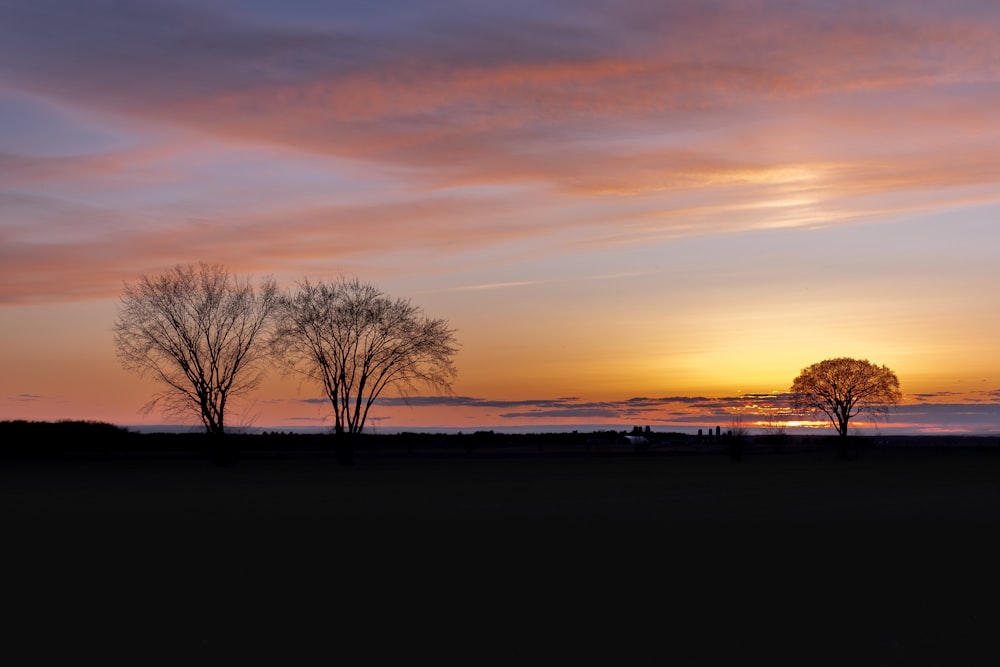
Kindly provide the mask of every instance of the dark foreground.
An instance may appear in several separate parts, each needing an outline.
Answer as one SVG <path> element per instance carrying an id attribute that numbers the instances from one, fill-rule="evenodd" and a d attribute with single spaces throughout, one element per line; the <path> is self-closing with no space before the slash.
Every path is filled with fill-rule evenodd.
<path id="1" fill-rule="evenodd" d="M 237 466 L 219 467 L 200 457 L 89 457 L 0 461 L 6 608 L 14 614 L 3 630 L 6 646 L 27 645 L 38 657 L 61 652 L 78 658 L 122 654 L 141 664 L 162 656 L 177 662 L 265 656 L 282 664 L 313 656 L 324 662 L 494 664 L 729 664 L 735 661 L 807 664 L 995 664 L 1000 644 L 1000 546 L 1000 452 L 992 448 L 873 449 L 847 462 L 829 450 L 757 452 L 737 462 L 725 455 L 484 452 L 473 455 L 362 455 L 354 467 L 339 466 L 331 456 L 243 456 Z"/>

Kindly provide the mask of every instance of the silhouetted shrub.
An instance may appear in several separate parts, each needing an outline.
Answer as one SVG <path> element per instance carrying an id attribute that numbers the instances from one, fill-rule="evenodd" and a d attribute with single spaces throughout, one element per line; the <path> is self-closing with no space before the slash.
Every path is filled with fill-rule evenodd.
<path id="1" fill-rule="evenodd" d="M 103 422 L 66 420 L 55 422 L 45 422 L 21 420 L 0 422 L 0 456 L 7 458 L 52 458 L 80 452 L 108 453 L 117 449 L 127 449 L 133 441 L 134 434 L 123 428 Z"/>

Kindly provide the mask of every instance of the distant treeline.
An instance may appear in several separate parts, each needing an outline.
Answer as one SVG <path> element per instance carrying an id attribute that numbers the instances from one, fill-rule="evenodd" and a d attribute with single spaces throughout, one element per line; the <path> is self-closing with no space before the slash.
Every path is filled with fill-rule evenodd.
<path id="1" fill-rule="evenodd" d="M 674 432 L 657 432 L 636 428 L 620 430 L 525 433 L 512 434 L 486 430 L 454 434 L 411 432 L 346 436 L 354 438 L 360 456 L 412 454 L 441 455 L 487 453 L 503 456 L 524 453 L 547 453 L 570 452 L 593 455 L 627 454 L 716 453 L 739 457 L 744 454 L 773 453 L 843 448 L 847 442 L 854 453 L 875 448 L 996 448 L 1000 452 L 1000 438 L 959 436 L 855 436 L 848 438 L 819 435 L 696 435 Z M 45 422 L 16 420 L 0 422 L 0 460 L 78 458 L 151 457 L 209 457 L 232 462 L 243 456 L 278 458 L 327 454 L 333 450 L 336 435 L 269 431 L 261 433 L 232 433 L 219 437 L 200 432 L 182 433 L 140 433 L 107 423 L 92 421 L 69 421 Z"/>
<path id="2" fill-rule="evenodd" d="M 0 459 L 41 459 L 71 456 L 101 456 L 171 454 L 217 456 L 220 442 L 233 454 L 265 453 L 276 456 L 325 452 L 331 449 L 335 438 L 333 434 L 300 433 L 277 431 L 250 434 L 230 433 L 220 440 L 203 432 L 179 433 L 141 433 L 103 422 L 70 420 L 51 422 L 18 420 L 0 422 Z M 405 432 L 393 434 L 368 434 L 349 436 L 355 439 L 359 452 L 377 454 L 391 452 L 462 452 L 469 453 L 479 450 L 550 451 L 568 448 L 599 452 L 614 449 L 644 450 L 654 443 L 698 441 L 698 437 L 681 433 L 641 433 L 636 430 L 581 432 L 510 434 L 484 430 L 453 434 Z"/>
<path id="3" fill-rule="evenodd" d="M 138 433 L 112 424 L 95 421 L 78 421 L 68 420 L 53 422 L 16 420 L 0 422 L 0 459 L 40 459 L 87 455 L 102 456 L 137 454 L 173 453 L 201 455 L 214 455 L 218 447 L 218 438 L 209 436 L 203 432 L 181 433 Z M 235 451 L 254 450 L 287 447 L 320 447 L 316 440 L 328 437 L 275 432 L 264 437 L 259 435 L 235 434 L 225 436 L 226 447 Z"/>
<path id="4" fill-rule="evenodd" d="M 77 448 L 81 449 L 85 446 L 106 450 L 130 448 L 134 434 L 124 429 L 111 424 L 93 421 L 70 421 L 46 422 L 19 420 L 0 422 L 0 454 L 5 458 L 36 458 L 58 456 Z"/>

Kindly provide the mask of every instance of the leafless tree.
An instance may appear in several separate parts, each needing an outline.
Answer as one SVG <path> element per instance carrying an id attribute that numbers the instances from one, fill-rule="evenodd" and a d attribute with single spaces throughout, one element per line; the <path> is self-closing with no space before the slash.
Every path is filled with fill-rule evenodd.
<path id="1" fill-rule="evenodd" d="M 735 414 L 731 420 L 730 425 L 729 434 L 734 437 L 741 438 L 747 437 L 752 433 L 743 414 Z"/>
<path id="2" fill-rule="evenodd" d="M 764 421 L 763 432 L 766 436 L 773 437 L 784 437 L 787 433 L 787 422 L 781 419 L 774 418 Z"/>
<path id="3" fill-rule="evenodd" d="M 792 406 L 797 409 L 825 414 L 841 436 L 847 436 L 850 419 L 863 413 L 874 419 L 886 416 L 891 406 L 898 404 L 902 397 L 899 381 L 895 373 L 885 366 L 878 366 L 868 361 L 849 358 L 834 358 L 817 363 L 803 369 L 791 386 Z"/>
<path id="4" fill-rule="evenodd" d="M 159 404 L 172 414 L 196 414 L 209 434 L 223 435 L 225 431 L 225 418 L 232 399 L 257 387 L 263 376 L 263 362 L 269 352 L 264 339 L 279 299 L 278 288 L 272 279 L 265 279 L 256 290 L 249 278 L 230 275 L 223 266 L 201 263 L 197 265 L 179 265 L 157 277 L 140 276 L 136 284 L 125 284 L 114 331 L 117 354 L 124 368 L 154 379 L 164 387 L 145 408 L 150 411 Z"/>
<path id="5" fill-rule="evenodd" d="M 275 358 L 281 360 L 287 369 L 300 374 L 322 387 L 333 408 L 336 436 L 355 435 L 362 432 L 371 407 L 384 390 L 392 388 L 404 397 L 421 385 L 437 391 L 449 391 L 457 372 L 451 361 L 458 348 L 453 331 L 445 320 L 426 318 L 420 309 L 407 300 L 390 298 L 376 287 L 353 278 L 342 277 L 334 281 L 314 283 L 303 281 L 294 293 L 281 299 L 279 324 L 274 343 Z M 343 464 L 353 461 L 353 438 L 337 437 L 337 448 Z"/>

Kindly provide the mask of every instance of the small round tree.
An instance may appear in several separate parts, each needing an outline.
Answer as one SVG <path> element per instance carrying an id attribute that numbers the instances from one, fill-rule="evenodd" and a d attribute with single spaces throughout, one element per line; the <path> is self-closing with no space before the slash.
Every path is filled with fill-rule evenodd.
<path id="1" fill-rule="evenodd" d="M 791 386 L 792 404 L 797 409 L 825 414 L 841 436 L 847 436 L 850 420 L 862 413 L 874 419 L 886 416 L 890 408 L 901 400 L 900 383 L 894 372 L 885 366 L 878 366 L 868 361 L 842 357 L 822 361 L 803 369 Z"/>

